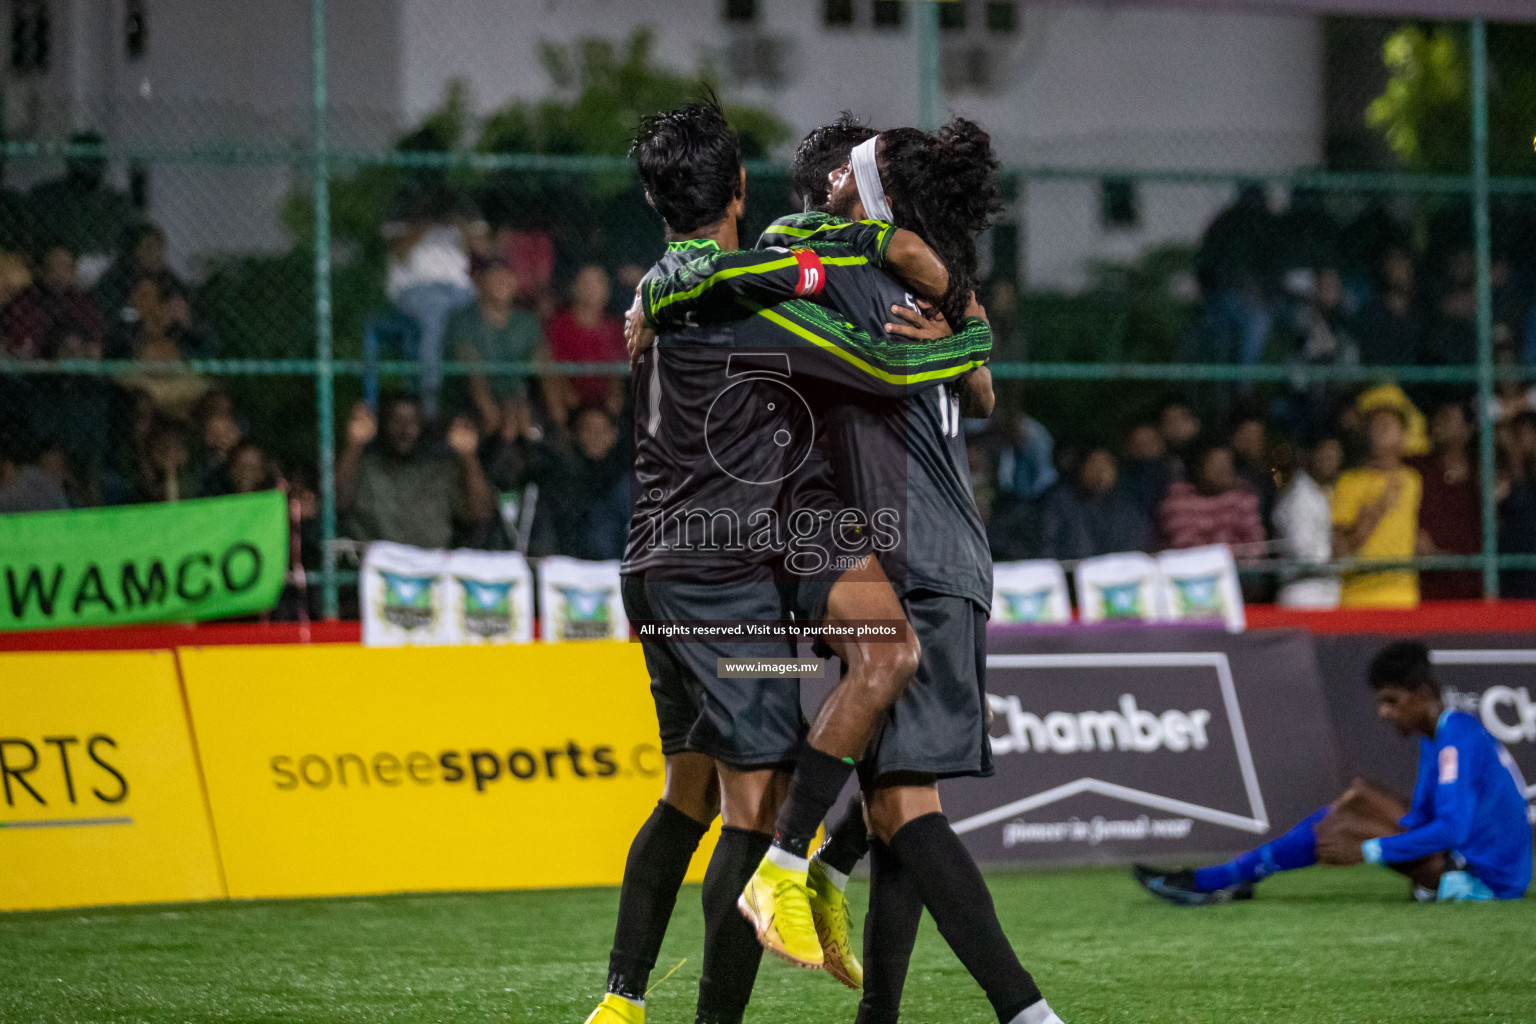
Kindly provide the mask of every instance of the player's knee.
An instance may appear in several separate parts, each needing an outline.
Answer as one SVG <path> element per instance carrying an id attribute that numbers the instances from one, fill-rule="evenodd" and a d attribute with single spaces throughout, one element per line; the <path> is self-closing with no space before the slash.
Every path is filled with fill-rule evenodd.
<path id="1" fill-rule="evenodd" d="M 885 704 L 895 703 L 918 670 L 921 659 L 921 645 L 915 636 L 909 634 L 903 642 L 874 645 L 875 654 L 872 660 L 877 671 L 871 673 L 873 683 L 879 690 Z"/>
<path id="2" fill-rule="evenodd" d="M 850 672 L 842 685 L 860 689 L 859 698 L 863 703 L 882 709 L 891 705 L 898 699 L 917 670 L 921 651 L 915 637 L 909 637 L 905 642 L 863 644 L 850 652 L 853 659 Z"/>
<path id="3" fill-rule="evenodd" d="M 663 792 L 663 800 L 675 809 L 692 819 L 702 824 L 711 824 L 721 811 L 718 789 L 693 789 L 669 788 Z"/>
<path id="4" fill-rule="evenodd" d="M 666 798 L 667 803 L 686 816 L 702 825 L 710 825 L 720 813 L 720 807 L 718 799 L 710 799 L 706 797 L 696 797 L 688 799 Z"/>

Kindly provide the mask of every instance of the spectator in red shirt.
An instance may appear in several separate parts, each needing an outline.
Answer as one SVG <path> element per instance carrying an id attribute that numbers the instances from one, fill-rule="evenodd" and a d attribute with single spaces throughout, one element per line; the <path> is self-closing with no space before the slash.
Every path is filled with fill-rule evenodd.
<path id="1" fill-rule="evenodd" d="M 1437 407 L 1429 424 L 1433 454 L 1407 460 L 1407 464 L 1418 471 L 1423 480 L 1419 549 L 1422 554 L 1461 555 L 1481 554 L 1482 548 L 1481 509 L 1479 479 L 1471 453 L 1473 430 L 1464 404 L 1448 400 Z M 1481 574 L 1474 570 L 1427 572 L 1421 577 L 1420 590 L 1423 600 L 1469 600 L 1483 597 Z"/>
<path id="2" fill-rule="evenodd" d="M 22 359 L 101 358 L 106 332 L 106 320 L 94 296 L 79 287 L 75 254 L 63 246 L 52 246 L 41 257 L 35 282 L 18 294 L 5 311 L 5 340 L 8 353 Z"/>
<path id="3" fill-rule="evenodd" d="M 1261 555 L 1266 538 L 1257 496 L 1249 485 L 1237 476 L 1232 449 L 1219 445 L 1201 451 L 1191 465 L 1192 482 L 1177 482 L 1171 485 L 1161 508 L 1162 530 L 1171 548 L 1188 548 L 1212 544 L 1228 544 L 1239 555 Z"/>
<path id="4" fill-rule="evenodd" d="M 545 333 L 551 359 L 556 362 L 581 363 L 625 362 L 626 356 L 622 321 L 609 315 L 606 310 L 610 294 L 610 283 L 606 270 L 590 263 L 579 270 L 572 285 L 571 306 L 547 321 Z M 620 376 L 595 376 L 573 377 L 547 375 L 544 379 L 544 397 L 549 414 L 556 423 L 565 426 L 573 409 L 583 406 L 596 406 L 616 418 L 622 410 L 625 384 Z"/>

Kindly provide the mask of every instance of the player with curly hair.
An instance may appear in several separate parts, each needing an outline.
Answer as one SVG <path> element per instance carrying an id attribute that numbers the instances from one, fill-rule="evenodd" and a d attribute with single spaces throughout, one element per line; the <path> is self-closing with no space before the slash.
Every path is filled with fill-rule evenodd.
<path id="1" fill-rule="evenodd" d="M 1004 936 L 983 877 L 941 810 L 936 782 L 943 777 L 992 773 L 985 727 L 985 625 L 991 594 L 991 563 L 982 522 L 971 492 L 961 418 L 989 414 L 992 402 L 990 374 L 981 366 L 962 383 L 890 398 L 841 395 L 818 402 L 842 499 L 865 512 L 894 507 L 906 512 L 900 544 L 877 553 L 922 644 L 922 658 L 914 681 L 889 709 L 859 769 L 875 841 L 871 904 L 865 930 L 862 1024 L 895 1021 L 922 910 L 928 909 L 946 940 L 982 987 L 1003 1024 L 1051 1024 L 1058 1021 Z M 847 115 L 807 137 L 797 153 L 794 181 L 805 200 L 825 210 L 781 219 L 764 232 L 760 247 L 785 247 L 855 221 L 891 222 L 916 233 L 941 256 L 950 277 L 939 307 L 945 320 L 958 326 L 983 313 L 973 300 L 976 266 L 975 237 L 998 207 L 995 157 L 986 131 L 960 117 L 933 134 L 908 128 L 875 134 Z M 848 773 L 817 754 L 814 728 L 769 850 L 742 896 L 742 910 L 761 927 L 797 898 L 796 886 L 808 878 L 813 909 L 827 880 L 846 881 L 848 851 L 822 850 L 807 858 L 806 843 Z M 918 305 L 895 281 L 845 277 L 829 285 L 823 301 L 849 311 L 853 324 L 878 335 L 893 312 Z M 749 302 L 771 297 L 727 281 L 701 289 L 699 272 L 654 280 L 645 294 L 647 315 L 663 327 L 719 308 L 704 292 L 739 290 Z"/>
<path id="2" fill-rule="evenodd" d="M 817 572 L 804 587 L 782 580 L 774 547 L 734 543 L 731 524 L 752 525 L 792 511 L 804 488 L 785 498 L 805 431 L 795 393 L 774 380 L 741 375 L 742 357 L 763 359 L 796 383 L 818 381 L 835 392 L 904 395 L 910 390 L 935 390 L 985 360 L 991 334 L 980 321 L 942 341 L 907 343 L 854 330 L 845 319 L 805 302 L 853 276 L 883 279 L 882 268 L 921 278 L 938 268 L 929 293 L 944 291 L 944 270 L 920 239 L 882 223 L 830 225 L 792 252 L 735 251 L 746 189 L 739 148 L 717 105 L 706 101 L 644 119 L 633 152 L 650 202 L 667 224 L 668 249 L 641 287 L 663 309 L 672 298 L 650 286 L 656 279 L 703 279 L 678 294 L 704 313 L 719 305 L 721 280 L 797 300 L 703 325 L 683 316 L 637 359 L 631 385 L 635 409 L 635 502 L 623 568 L 623 597 L 630 622 L 704 620 L 770 623 L 790 617 L 790 592 L 838 609 L 836 618 L 901 620 L 902 608 L 876 560 L 860 555 L 854 568 Z M 718 807 L 724 825 L 704 881 L 705 951 L 697 1019 L 705 1024 L 738 1024 L 750 995 L 762 949 L 757 931 L 737 912 L 738 895 L 766 851 L 793 764 L 819 752 L 803 745 L 798 678 L 720 676 L 720 658 L 758 660 L 795 654 L 792 641 L 713 636 L 686 644 L 642 641 L 658 715 L 666 773 L 662 800 L 636 837 L 626 866 L 606 996 L 591 1018 L 592 1024 L 639 1024 L 650 974 L 688 861 Z M 901 643 L 866 644 L 849 659 L 854 715 L 836 715 L 834 749 L 849 755 L 863 751 L 874 715 L 857 709 L 869 693 L 893 700 L 917 666 L 917 645 L 908 634 Z M 823 950 L 803 897 L 800 914 L 780 919 L 800 924 L 796 958 L 807 966 L 824 966 Z M 808 538 L 795 531 L 796 542 L 850 539 L 867 552 L 868 536 Z M 859 970 L 850 953 L 836 962 L 854 980 Z M 832 800 L 851 767 L 836 777 Z M 811 819 L 806 842 L 826 809 Z M 808 510 L 819 522 L 825 503 Z"/>

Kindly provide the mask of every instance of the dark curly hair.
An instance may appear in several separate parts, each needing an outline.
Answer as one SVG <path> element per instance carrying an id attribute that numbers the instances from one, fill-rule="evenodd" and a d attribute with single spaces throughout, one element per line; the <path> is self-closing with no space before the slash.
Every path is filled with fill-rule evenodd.
<path id="1" fill-rule="evenodd" d="M 791 186 L 797 202 L 807 211 L 824 208 L 829 200 L 829 174 L 848 162 L 852 148 L 879 133 L 845 109 L 832 123 L 813 128 L 796 148 L 791 167 Z"/>
<path id="2" fill-rule="evenodd" d="M 1441 693 L 1441 688 L 1434 675 L 1428 646 L 1418 641 L 1407 640 L 1393 643 L 1384 648 L 1374 656 L 1368 670 L 1368 683 L 1372 689 L 1378 691 L 1386 687 L 1392 687 L 1411 690 L 1421 687 L 1428 688 L 1437 698 Z"/>
<path id="3" fill-rule="evenodd" d="M 976 288 L 977 258 L 975 238 L 1002 207 L 997 180 L 998 161 L 988 133 L 975 122 L 958 116 L 933 134 L 907 127 L 881 133 L 877 154 L 881 176 L 896 223 L 917 233 L 935 250 L 949 270 L 950 286 L 940 304 L 942 313 L 956 328 L 962 322 L 971 292 Z"/>
<path id="4" fill-rule="evenodd" d="M 741 197 L 741 145 L 715 96 L 707 92 L 701 101 L 651 115 L 640 121 L 629 154 L 635 159 L 648 199 L 671 231 L 682 234 L 723 219 L 732 200 Z"/>

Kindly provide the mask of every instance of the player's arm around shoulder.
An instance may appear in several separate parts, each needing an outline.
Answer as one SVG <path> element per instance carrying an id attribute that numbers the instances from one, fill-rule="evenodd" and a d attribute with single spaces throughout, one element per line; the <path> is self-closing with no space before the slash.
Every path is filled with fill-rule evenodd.
<path id="1" fill-rule="evenodd" d="M 779 218 L 759 237 L 759 248 L 828 244 L 843 245 L 864 256 L 871 264 L 904 280 L 921 296 L 936 301 L 947 292 L 949 284 L 948 270 L 935 252 L 914 232 L 878 220 L 850 221 L 820 212 L 804 212 Z"/>
<path id="2" fill-rule="evenodd" d="M 642 282 L 639 292 L 640 310 L 647 324 L 664 331 L 696 323 L 742 318 L 762 307 L 791 298 L 808 287 L 808 280 L 821 272 L 819 258 L 784 250 L 736 250 L 711 252 L 695 257 L 669 273 L 656 275 Z"/>
<path id="3" fill-rule="evenodd" d="M 849 244 L 820 241 L 794 247 L 711 253 L 697 258 L 670 273 L 657 276 L 642 286 L 639 309 L 648 325 L 663 330 L 689 325 L 737 319 L 794 299 L 819 299 L 828 285 L 829 275 L 870 271 L 870 257 Z"/>

